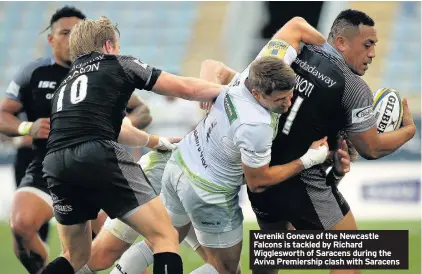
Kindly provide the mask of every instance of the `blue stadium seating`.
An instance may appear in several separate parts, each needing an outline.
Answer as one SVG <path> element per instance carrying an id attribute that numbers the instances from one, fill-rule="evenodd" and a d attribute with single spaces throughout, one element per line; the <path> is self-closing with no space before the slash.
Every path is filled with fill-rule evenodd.
<path id="1" fill-rule="evenodd" d="M 394 87 L 398 92 L 411 93 L 421 93 L 421 87 L 421 14 L 421 6 L 420 2 L 401 2 L 392 33 L 392 39 L 389 43 L 388 57 L 384 71 L 382 82 L 382 87 Z"/>
<path id="2" fill-rule="evenodd" d="M 121 35 L 121 48 L 122 54 L 131 54 L 150 64 L 175 73 L 179 72 L 188 47 L 188 43 L 191 35 L 197 12 L 198 2 L 162 2 L 158 1 L 138 2 L 121 2 L 117 1 L 109 2 L 42 2 L 0 2 L 0 48 L 5 49 L 7 53 L 0 55 L 0 66 L 2 70 L 0 77 L 0 89 L 4 92 L 11 79 L 21 66 L 29 61 L 51 53 L 51 49 L 47 42 L 47 32 L 40 34 L 48 25 L 51 16 L 57 8 L 66 5 L 73 5 L 82 10 L 90 18 L 97 18 L 103 15 L 109 18 L 118 25 Z"/>

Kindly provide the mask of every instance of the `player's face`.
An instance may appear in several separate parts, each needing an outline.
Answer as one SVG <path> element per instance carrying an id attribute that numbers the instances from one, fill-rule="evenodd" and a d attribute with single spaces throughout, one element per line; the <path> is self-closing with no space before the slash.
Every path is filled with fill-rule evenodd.
<path id="1" fill-rule="evenodd" d="M 346 39 L 345 47 L 345 51 L 343 53 L 346 62 L 352 71 L 360 76 L 364 75 L 368 67 L 372 60 L 375 56 L 375 45 L 378 40 L 376 33 L 376 29 L 373 27 L 361 25 L 358 33 L 349 39 Z"/>
<path id="2" fill-rule="evenodd" d="M 269 111 L 281 114 L 287 112 L 289 108 L 291 105 L 291 100 L 293 96 L 293 89 L 292 89 L 288 91 L 275 91 L 273 92 L 269 95 L 261 94 L 259 99 L 257 98 L 261 105 L 268 109 Z"/>
<path id="3" fill-rule="evenodd" d="M 53 54 L 56 59 L 61 62 L 70 64 L 69 43 L 69 37 L 72 27 L 82 20 L 76 17 L 63 17 L 53 24 L 51 32 L 48 36 L 48 40 L 53 49 Z"/>

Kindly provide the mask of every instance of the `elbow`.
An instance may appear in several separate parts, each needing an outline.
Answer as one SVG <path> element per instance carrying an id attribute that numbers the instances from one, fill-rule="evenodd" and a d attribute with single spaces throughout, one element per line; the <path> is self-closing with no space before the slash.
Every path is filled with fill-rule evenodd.
<path id="1" fill-rule="evenodd" d="M 248 182 L 247 180 L 247 185 L 250 191 L 250 192 L 255 193 L 260 193 L 264 191 L 266 189 L 256 180 L 249 180 Z"/>
<path id="2" fill-rule="evenodd" d="M 373 148 L 368 149 L 368 150 L 361 153 L 360 154 L 364 159 L 369 160 L 376 160 L 382 157 L 382 155 L 378 150 L 374 148 Z"/>
<path id="3" fill-rule="evenodd" d="M 297 17 L 294 17 L 287 23 L 297 28 L 298 27 L 304 26 L 302 25 L 307 24 L 307 22 L 303 17 L 295 16 Z"/>

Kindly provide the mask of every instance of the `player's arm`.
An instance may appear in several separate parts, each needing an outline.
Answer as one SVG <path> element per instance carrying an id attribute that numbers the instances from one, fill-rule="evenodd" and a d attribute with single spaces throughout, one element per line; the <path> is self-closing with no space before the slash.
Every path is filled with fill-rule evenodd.
<path id="1" fill-rule="evenodd" d="M 24 122 L 20 120 L 15 116 L 22 108 L 22 104 L 19 102 L 6 97 L 0 101 L 0 132 L 6 135 L 11 136 L 26 135 L 19 133 L 19 126 Z"/>
<path id="2" fill-rule="evenodd" d="M 156 135 L 152 135 L 145 132 L 134 127 L 129 119 L 126 116 L 123 120 L 120 133 L 118 138 L 118 142 L 124 145 L 131 147 L 147 147 L 152 149 L 169 150 L 176 148 L 173 143 L 179 142 L 181 138 L 172 137 L 170 138 L 164 138 Z"/>
<path id="3" fill-rule="evenodd" d="M 197 78 L 177 76 L 160 70 L 150 66 L 133 57 L 127 56 L 118 56 L 118 60 L 123 68 L 128 78 L 132 83 L 135 88 L 140 89 L 151 90 L 159 94 L 168 96 L 177 97 L 189 100 L 200 101 L 211 101 L 218 96 L 223 87 L 223 86 L 205 81 Z"/>
<path id="4" fill-rule="evenodd" d="M 286 41 L 289 44 L 299 52 L 300 48 L 300 43 L 302 42 L 306 44 L 319 45 L 323 45 L 326 41 L 324 36 L 308 23 L 304 18 L 300 17 L 295 17 L 290 20 L 277 31 L 274 35 L 271 40 L 275 40 L 274 39 Z"/>
<path id="5" fill-rule="evenodd" d="M 228 85 L 230 83 L 237 73 L 237 72 L 232 69 L 223 63 L 215 60 L 209 59 L 206 60 L 201 63 L 200 78 L 210 82 L 216 83 L 224 85 Z"/>
<path id="6" fill-rule="evenodd" d="M 159 94 L 169 96 L 177 97 L 182 98 L 187 100 L 200 101 L 205 102 L 210 101 L 217 97 L 223 88 L 223 86 L 219 84 L 215 84 L 201 79 L 190 77 L 183 77 L 174 75 L 163 71 L 157 79 L 156 83 L 152 88 L 153 91 Z"/>
<path id="7" fill-rule="evenodd" d="M 320 141 L 314 142 L 313 146 L 318 149 L 311 149 L 302 157 L 284 165 L 269 166 L 271 158 L 272 130 L 271 126 L 262 124 L 256 125 L 242 125 L 237 128 L 234 135 L 234 143 L 239 147 L 241 154 L 242 165 L 246 181 L 249 188 L 252 192 L 260 192 L 270 187 L 282 182 L 308 168 L 312 166 L 323 162 L 327 156 L 328 150 L 327 146 L 319 148 L 321 144 L 326 144 L 326 138 Z"/>
<path id="8" fill-rule="evenodd" d="M 349 152 L 349 148 L 346 141 L 342 138 L 339 138 L 338 145 L 339 149 L 333 153 L 333 164 L 332 168 L 326 177 L 328 185 L 338 185 L 345 175 L 347 173 L 350 171 L 351 160 L 351 156 Z"/>
<path id="9" fill-rule="evenodd" d="M 25 66 L 18 72 L 10 83 L 6 91 L 5 97 L 0 102 L 0 133 L 2 133 L 9 136 L 30 135 L 35 138 L 47 138 L 49 133 L 49 127 L 50 123 L 49 119 L 38 119 L 35 123 L 22 121 L 15 116 L 23 107 L 22 101 L 26 93 L 30 91 L 30 80 L 34 65 L 34 63 L 31 63 Z"/>
<path id="10" fill-rule="evenodd" d="M 409 119 L 406 123 L 403 119 L 403 127 L 391 132 L 378 134 L 376 127 L 374 127 L 367 131 L 359 133 L 350 133 L 349 136 L 351 141 L 356 148 L 360 155 L 366 159 L 371 160 L 378 159 L 387 155 L 391 154 L 407 142 L 412 139 L 416 132 L 416 127 L 413 121 L 413 119 Z M 410 112 L 407 106 L 406 107 L 408 112 Z"/>
<path id="11" fill-rule="evenodd" d="M 132 110 L 127 115 L 128 119 L 131 121 L 132 125 L 139 129 L 143 129 L 145 128 L 151 123 L 152 119 L 148 106 L 142 101 L 138 95 L 134 92 L 131 96 L 128 102 L 127 108 Z"/>
<path id="12" fill-rule="evenodd" d="M 300 17 L 294 17 L 278 30 L 269 42 L 263 48 L 257 58 L 268 55 L 275 55 L 281 58 L 291 65 L 300 49 L 300 43 L 303 42 L 307 44 L 320 45 L 324 44 L 326 41 L 323 35 L 314 28 L 304 19 Z M 224 63 L 214 60 L 208 59 L 201 64 L 200 78 L 212 82 L 224 85 L 228 85 L 232 79 L 233 79 L 237 72 L 224 64 Z M 295 50 L 289 50 L 289 46 L 293 47 Z"/>
<path id="13" fill-rule="evenodd" d="M 406 100 L 403 100 L 403 126 L 395 131 L 379 134 L 377 133 L 376 122 L 372 108 L 373 100 L 372 93 L 367 85 L 361 85 L 355 90 L 346 90 L 343 96 L 342 102 L 342 106 L 345 110 L 347 122 L 346 131 L 351 142 L 361 156 L 369 160 L 377 159 L 390 154 L 412 139 L 416 132 L 416 128 Z M 357 113 L 364 114 L 358 116 Z"/>

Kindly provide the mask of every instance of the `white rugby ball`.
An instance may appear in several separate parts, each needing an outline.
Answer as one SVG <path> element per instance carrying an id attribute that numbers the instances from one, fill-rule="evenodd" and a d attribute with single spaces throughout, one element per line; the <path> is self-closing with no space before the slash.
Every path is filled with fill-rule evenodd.
<path id="1" fill-rule="evenodd" d="M 376 91 L 373 96 L 374 99 L 373 108 L 376 120 L 377 127 L 378 133 L 384 133 L 393 131 L 397 129 L 401 126 L 403 113 L 403 107 L 401 99 L 397 91 L 393 89 L 389 88 L 383 88 Z"/>

